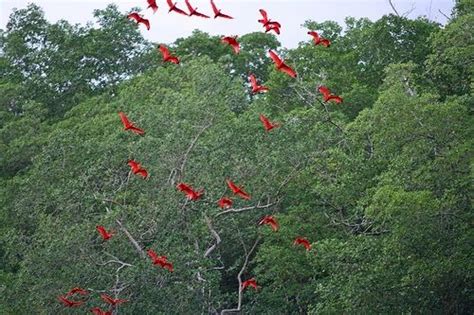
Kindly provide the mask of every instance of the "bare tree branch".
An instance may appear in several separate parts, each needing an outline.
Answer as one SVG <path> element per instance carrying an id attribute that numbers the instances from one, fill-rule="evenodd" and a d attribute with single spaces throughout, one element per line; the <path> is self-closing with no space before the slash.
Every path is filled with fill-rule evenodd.
<path id="1" fill-rule="evenodd" d="M 142 258 L 146 258 L 145 252 L 144 251 L 138 243 L 133 237 L 130 233 L 125 227 L 121 221 L 117 219 L 116 222 L 120 227 L 121 229 L 128 238 L 132 244 L 136 249 Z"/>
<path id="2" fill-rule="evenodd" d="M 224 211 L 220 212 L 215 215 L 215 217 L 218 217 L 225 214 L 232 213 L 236 213 L 250 210 L 257 209 L 263 209 L 268 208 L 276 204 L 276 202 L 265 204 L 267 205 L 260 205 L 260 201 L 257 205 L 253 206 L 246 207 L 240 208 L 234 209 L 236 208 L 231 208 Z"/>
<path id="3" fill-rule="evenodd" d="M 239 284 L 238 291 L 238 299 L 237 308 L 231 309 L 223 309 L 220 314 L 230 313 L 235 312 L 239 312 L 241 311 L 242 303 L 242 275 L 245 270 L 247 267 L 249 260 L 250 257 L 258 244 L 260 240 L 260 235 L 255 241 L 253 245 L 249 251 L 248 252 L 244 244 L 243 245 L 244 250 L 246 255 L 245 258 L 244 262 L 237 276 L 238 284 Z"/>
<path id="4" fill-rule="evenodd" d="M 219 235 L 214 228 L 213 229 L 212 223 L 209 217 L 205 216 L 206 223 L 208 227 L 208 228 L 215 239 L 217 241 L 207 249 L 204 254 L 204 258 L 207 258 L 215 249 L 221 243 L 221 239 Z"/>
<path id="5" fill-rule="evenodd" d="M 393 10 L 397 16 L 401 16 L 400 15 L 396 9 L 392 2 L 392 0 L 388 0 L 389 3 Z"/>

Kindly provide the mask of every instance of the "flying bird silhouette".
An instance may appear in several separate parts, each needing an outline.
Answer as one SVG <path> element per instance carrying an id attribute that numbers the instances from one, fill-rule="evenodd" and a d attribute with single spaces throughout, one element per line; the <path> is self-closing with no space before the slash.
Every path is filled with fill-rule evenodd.
<path id="1" fill-rule="evenodd" d="M 123 303 L 128 302 L 128 300 L 122 299 L 115 299 L 106 294 L 101 294 L 101 299 L 105 302 L 113 306 L 115 306 Z"/>
<path id="2" fill-rule="evenodd" d="M 78 287 L 75 287 L 68 292 L 67 292 L 65 296 L 67 297 L 73 295 L 77 294 L 82 295 L 88 295 L 89 293 L 88 291 L 82 288 Z"/>
<path id="3" fill-rule="evenodd" d="M 267 117 L 262 114 L 260 114 L 259 118 L 261 122 L 262 122 L 264 127 L 267 132 L 275 128 L 281 127 L 279 123 L 271 122 L 270 121 Z"/>
<path id="4" fill-rule="evenodd" d="M 73 301 L 68 299 L 64 296 L 58 296 L 58 300 L 63 303 L 64 306 L 72 308 L 74 307 L 78 307 L 84 303 L 86 301 Z"/>
<path id="5" fill-rule="evenodd" d="M 171 263 L 167 260 L 167 256 L 158 256 L 154 250 L 148 249 L 147 252 L 148 255 L 152 260 L 153 265 L 158 265 L 162 267 L 163 269 L 167 269 L 168 271 L 173 272 L 174 269 L 172 263 Z"/>
<path id="6" fill-rule="evenodd" d="M 222 13 L 220 9 L 218 9 L 213 0 L 211 0 L 211 4 L 214 14 L 214 18 L 220 17 L 223 18 L 228 19 L 232 19 L 234 18 L 230 16 Z"/>
<path id="7" fill-rule="evenodd" d="M 187 199 L 195 201 L 201 198 L 204 190 L 196 191 L 191 188 L 192 187 L 184 183 L 180 183 L 177 185 L 177 189 L 183 192 L 184 192 L 187 197 Z"/>
<path id="8" fill-rule="evenodd" d="M 270 215 L 271 216 L 266 216 L 263 218 L 261 220 L 258 224 L 259 225 L 269 225 L 272 229 L 272 230 L 276 232 L 279 228 L 279 225 L 275 217 Z"/>
<path id="9" fill-rule="evenodd" d="M 193 15 L 204 18 L 210 18 L 209 16 L 201 13 L 197 11 L 197 7 L 195 8 L 192 7 L 189 1 L 190 0 L 185 0 L 185 2 L 188 8 L 189 12 L 189 16 L 193 16 Z"/>
<path id="10" fill-rule="evenodd" d="M 99 233 L 103 239 L 105 241 L 109 240 L 115 233 L 116 232 L 112 230 L 108 231 L 107 231 L 104 226 L 99 225 L 95 227 L 97 228 L 96 229 Z"/>
<path id="11" fill-rule="evenodd" d="M 124 126 L 124 130 L 129 130 L 139 135 L 143 135 L 145 133 L 144 130 L 137 127 L 132 123 L 130 122 L 128 118 L 123 112 L 120 112 L 118 113 Z"/>
<path id="12" fill-rule="evenodd" d="M 297 237 L 294 242 L 293 244 L 296 245 L 301 245 L 305 247 L 308 252 L 311 248 L 311 245 L 307 238 L 303 237 Z"/>
<path id="13" fill-rule="evenodd" d="M 233 203 L 232 199 L 231 199 L 227 197 L 222 197 L 218 202 L 219 207 L 223 209 L 227 209 L 231 207 L 232 207 Z"/>
<path id="14" fill-rule="evenodd" d="M 280 27 L 278 27 L 279 23 L 275 22 L 271 22 L 266 25 L 265 26 L 265 33 L 268 33 L 270 31 L 274 31 L 278 36 L 280 33 Z"/>
<path id="15" fill-rule="evenodd" d="M 249 78 L 251 85 L 253 94 L 259 93 L 263 93 L 269 91 L 269 88 L 267 87 L 262 85 L 258 85 L 257 81 L 254 75 L 250 73 Z"/>
<path id="16" fill-rule="evenodd" d="M 294 78 L 298 77 L 297 76 L 296 72 L 290 67 L 286 64 L 284 62 L 276 53 L 271 50 L 269 50 L 269 53 L 271 58 L 275 64 L 277 70 L 281 71 L 281 72 L 285 73 Z"/>
<path id="17" fill-rule="evenodd" d="M 163 57 L 163 61 L 166 62 L 174 63 L 175 64 L 179 64 L 180 62 L 178 57 L 171 55 L 168 48 L 164 45 L 159 45 L 159 49 Z"/>
<path id="18" fill-rule="evenodd" d="M 139 163 L 134 160 L 130 160 L 129 159 L 128 164 L 131 168 L 131 170 L 135 175 L 139 175 L 143 177 L 143 179 L 146 179 L 148 177 L 148 173 L 147 170 L 142 167 Z"/>
<path id="19" fill-rule="evenodd" d="M 228 186 L 234 194 L 246 200 L 250 200 L 251 198 L 249 194 L 245 192 L 242 188 L 238 186 L 230 180 L 228 178 L 226 181 Z"/>
<path id="20" fill-rule="evenodd" d="M 337 103 L 342 103 L 343 101 L 342 97 L 332 94 L 331 93 L 329 89 L 325 86 L 319 86 L 318 90 L 323 96 L 324 102 L 333 101 Z"/>
<path id="21" fill-rule="evenodd" d="M 170 13 L 172 11 L 187 16 L 189 15 L 183 10 L 177 7 L 177 2 L 173 3 L 172 0 L 167 0 L 167 3 L 169 7 L 169 9 L 168 13 Z"/>
<path id="22" fill-rule="evenodd" d="M 156 0 L 147 0 L 148 6 L 147 8 L 151 8 L 152 9 L 155 14 L 158 9 L 158 5 L 156 4 Z"/>
<path id="23" fill-rule="evenodd" d="M 127 18 L 135 20 L 137 24 L 141 24 L 140 23 L 146 26 L 147 30 L 150 30 L 150 24 L 149 20 L 144 18 L 136 12 L 135 12 L 128 14 Z"/>
<path id="24" fill-rule="evenodd" d="M 254 277 L 243 282 L 242 283 L 241 287 L 241 291 L 245 290 L 247 287 L 251 287 L 255 289 L 255 290 L 259 290 L 258 289 L 257 283 Z"/>
<path id="25" fill-rule="evenodd" d="M 237 40 L 237 36 L 232 37 L 228 36 L 221 38 L 222 43 L 225 43 L 231 46 L 236 54 L 239 54 L 240 50 L 240 45 Z"/>
<path id="26" fill-rule="evenodd" d="M 95 315 L 112 315 L 112 312 L 110 311 L 104 311 L 100 308 L 99 307 L 95 307 L 91 309 L 90 308 L 90 312 L 91 312 Z"/>
<path id="27" fill-rule="evenodd" d="M 321 45 L 327 47 L 329 47 L 331 44 L 331 42 L 327 39 L 320 36 L 317 32 L 313 31 L 308 31 L 308 34 L 312 36 L 313 37 L 313 41 L 315 45 Z"/>
<path id="28" fill-rule="evenodd" d="M 258 22 L 265 26 L 269 24 L 271 24 L 278 27 L 279 28 L 281 28 L 281 24 L 280 23 L 275 21 L 270 21 L 272 20 L 268 19 L 268 15 L 266 11 L 264 9 L 260 9 L 259 12 L 261 13 L 262 17 L 262 19 L 259 19 Z"/>

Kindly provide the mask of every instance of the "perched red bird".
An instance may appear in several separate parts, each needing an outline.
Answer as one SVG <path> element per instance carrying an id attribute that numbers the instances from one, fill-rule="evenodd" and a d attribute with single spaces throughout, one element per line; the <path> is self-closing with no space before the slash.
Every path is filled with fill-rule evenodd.
<path id="1" fill-rule="evenodd" d="M 269 88 L 265 86 L 261 85 L 258 85 L 257 81 L 254 75 L 250 73 L 249 78 L 252 88 L 252 93 L 254 94 L 259 93 L 263 93 L 269 91 Z"/>
<path id="2" fill-rule="evenodd" d="M 257 224 L 260 225 L 269 225 L 272 229 L 272 230 L 276 232 L 279 228 L 279 225 L 275 217 L 271 216 L 265 216 L 265 217 L 261 219 L 261 221 Z"/>
<path id="3" fill-rule="evenodd" d="M 241 289 L 242 291 L 248 287 L 251 287 L 255 289 L 255 290 L 259 290 L 258 289 L 257 283 L 254 277 L 243 282 L 242 283 Z"/>
<path id="4" fill-rule="evenodd" d="M 343 99 L 339 96 L 332 94 L 331 93 L 329 89 L 325 86 L 319 86 L 318 90 L 323 96 L 324 102 L 333 101 L 337 103 L 342 103 L 343 101 Z"/>
<path id="5" fill-rule="evenodd" d="M 262 114 L 260 114 L 259 118 L 262 123 L 263 123 L 264 127 L 267 132 L 275 128 L 277 128 L 281 126 L 279 123 L 271 122 L 270 121 L 267 117 Z"/>
<path id="6" fill-rule="evenodd" d="M 233 193 L 246 200 L 250 200 L 251 198 L 249 194 L 245 192 L 242 188 L 238 186 L 230 180 L 228 178 L 226 181 L 228 186 L 231 190 Z"/>
<path id="7" fill-rule="evenodd" d="M 115 306 L 123 303 L 128 302 L 128 300 L 122 299 L 115 299 L 106 294 L 101 294 L 101 299 L 105 302 L 113 306 Z"/>
<path id="8" fill-rule="evenodd" d="M 132 123 L 130 122 L 128 118 L 123 112 L 120 112 L 118 113 L 124 126 L 124 130 L 129 130 L 139 135 L 143 135 L 145 133 L 144 130 L 137 127 Z"/>
<path id="9" fill-rule="evenodd" d="M 141 24 L 140 23 L 146 26 L 147 30 L 150 30 L 150 24 L 149 20 L 144 18 L 136 12 L 135 12 L 128 14 L 127 18 L 135 20 L 137 24 Z"/>
<path id="10" fill-rule="evenodd" d="M 72 308 L 74 307 L 78 307 L 84 303 L 86 301 L 72 301 L 68 299 L 64 296 L 58 296 L 58 300 L 64 304 L 64 306 Z"/>
<path id="11" fill-rule="evenodd" d="M 306 249 L 308 252 L 311 248 L 311 245 L 307 238 L 301 237 L 297 237 L 294 242 L 293 244 L 296 245 L 303 245 Z"/>
<path id="12" fill-rule="evenodd" d="M 180 14 L 188 16 L 188 15 L 185 11 L 181 9 L 176 6 L 177 2 L 173 3 L 172 0 L 167 0 L 167 3 L 169 7 L 169 9 L 168 13 L 171 13 L 169 12 L 173 11 Z"/>
<path id="13" fill-rule="evenodd" d="M 67 292 L 65 296 L 67 297 L 73 295 L 77 294 L 82 295 L 88 295 L 89 293 L 88 291 L 82 288 L 78 287 L 75 287 L 68 292 Z"/>
<path id="14" fill-rule="evenodd" d="M 100 308 L 99 307 L 95 307 L 91 309 L 90 308 L 90 312 L 91 312 L 95 315 L 112 315 L 112 312 L 110 311 L 104 311 Z"/>
<path id="15" fill-rule="evenodd" d="M 139 175 L 143 177 L 143 179 L 146 179 L 148 177 L 148 173 L 147 170 L 142 167 L 139 163 L 134 160 L 130 160 L 129 159 L 128 164 L 131 168 L 131 170 L 133 173 L 134 174 Z"/>
<path id="16" fill-rule="evenodd" d="M 293 69 L 284 63 L 282 59 L 274 52 L 271 50 L 269 50 L 269 53 L 271 58 L 275 64 L 277 70 L 287 74 L 292 77 L 296 79 L 297 75 L 294 69 Z"/>
<path id="17" fill-rule="evenodd" d="M 237 36 L 232 37 L 228 36 L 221 38 L 222 43 L 225 43 L 231 46 L 236 54 L 238 54 L 240 51 L 240 45 L 237 40 Z"/>
<path id="18" fill-rule="evenodd" d="M 332 44 L 331 43 L 328 39 L 321 37 L 320 36 L 317 32 L 313 31 L 308 31 L 308 34 L 312 36 L 315 45 L 321 45 L 327 47 L 328 47 Z"/>
<path id="19" fill-rule="evenodd" d="M 152 9 L 155 14 L 158 9 L 158 5 L 156 4 L 156 0 L 147 0 L 148 6 L 147 8 L 151 8 Z"/>
<path id="20" fill-rule="evenodd" d="M 193 190 L 190 186 L 184 183 L 180 183 L 177 185 L 177 189 L 185 193 L 188 199 L 194 201 L 199 199 L 202 197 L 203 193 L 204 190 L 197 191 Z"/>
<path id="21" fill-rule="evenodd" d="M 152 259 L 152 263 L 155 265 L 158 265 L 165 269 L 166 269 L 171 272 L 173 272 L 174 269 L 172 263 L 171 263 L 167 260 L 167 256 L 158 256 L 153 250 L 149 249 L 147 252 L 148 256 Z"/>
<path id="22" fill-rule="evenodd" d="M 190 0 L 185 0 L 185 2 L 188 8 L 189 12 L 189 16 L 193 16 L 193 15 L 205 18 L 210 18 L 209 16 L 201 13 L 197 11 L 197 7 L 195 8 L 192 7 L 189 1 Z"/>
<path id="23" fill-rule="evenodd" d="M 228 19 L 232 19 L 234 18 L 230 16 L 222 13 L 220 9 L 218 9 L 213 0 L 211 0 L 211 5 L 215 16 L 213 17 L 215 18 L 219 17 Z"/>
<path id="24" fill-rule="evenodd" d="M 104 241 L 106 241 L 110 239 L 115 233 L 116 232 L 112 230 L 108 231 L 103 226 L 99 225 L 95 227 L 97 228 L 96 229 L 102 237 Z"/>
<path id="25" fill-rule="evenodd" d="M 233 202 L 230 198 L 226 197 L 222 197 L 218 202 L 219 207 L 223 209 L 227 209 L 233 206 Z"/>
<path id="26" fill-rule="evenodd" d="M 178 57 L 171 55 L 168 48 L 164 45 L 159 45 L 159 49 L 162 54 L 164 63 L 165 62 L 170 62 L 175 64 L 179 64 L 180 62 Z"/>

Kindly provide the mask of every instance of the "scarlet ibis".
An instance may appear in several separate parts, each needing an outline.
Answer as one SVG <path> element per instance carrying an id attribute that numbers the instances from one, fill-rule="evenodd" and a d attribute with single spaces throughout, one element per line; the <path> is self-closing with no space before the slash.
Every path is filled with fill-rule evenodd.
<path id="1" fill-rule="evenodd" d="M 115 299 L 106 294 L 101 294 L 101 299 L 105 302 L 113 306 L 119 305 L 123 303 L 128 302 L 128 300 L 122 299 L 118 299 L 120 298 Z"/>
<path id="2" fill-rule="evenodd" d="M 158 9 L 158 7 L 156 3 L 156 0 L 147 0 L 148 6 L 147 8 L 151 8 L 152 9 L 155 14 Z"/>
<path id="3" fill-rule="evenodd" d="M 135 20 L 137 24 L 141 24 L 140 23 L 146 26 L 147 30 L 150 30 L 150 24 L 149 20 L 144 18 L 136 12 L 135 12 L 128 14 L 127 18 Z"/>
<path id="4" fill-rule="evenodd" d="M 231 199 L 227 197 L 222 197 L 218 202 L 219 207 L 223 209 L 227 209 L 231 207 L 232 207 L 233 203 L 232 199 Z"/>
<path id="5" fill-rule="evenodd" d="M 148 177 L 148 173 L 147 170 L 142 167 L 141 164 L 140 164 L 134 160 L 130 160 L 127 162 L 130 167 L 131 167 L 131 172 L 132 170 L 133 174 L 142 176 L 144 180 L 145 179 Z"/>
<path id="6" fill-rule="evenodd" d="M 177 185 L 177 189 L 185 193 L 185 194 L 189 200 L 193 200 L 193 201 L 197 200 L 201 198 L 203 194 L 203 190 L 199 191 L 196 191 L 191 188 L 192 187 L 184 183 L 180 183 Z"/>
<path id="7" fill-rule="evenodd" d="M 254 277 L 243 282 L 242 283 L 241 289 L 242 291 L 248 287 L 251 287 L 255 289 L 255 290 L 259 290 L 258 289 L 257 283 Z"/>
<path id="8" fill-rule="evenodd" d="M 110 239 L 115 233 L 115 231 L 111 230 L 112 231 L 107 231 L 104 226 L 99 225 L 95 227 L 97 228 L 96 229 L 102 237 L 104 241 L 106 241 Z"/>
<path id="9" fill-rule="evenodd" d="M 228 186 L 231 190 L 233 193 L 246 200 L 250 200 L 251 198 L 249 194 L 245 192 L 242 188 L 238 186 L 230 180 L 228 178 L 226 181 Z"/>
<path id="10" fill-rule="evenodd" d="M 237 36 L 232 37 L 228 36 L 221 38 L 221 40 L 222 42 L 227 44 L 231 46 L 236 54 L 238 54 L 240 50 L 240 45 L 238 41 L 237 40 Z"/>
<path id="11" fill-rule="evenodd" d="M 267 117 L 262 114 L 260 114 L 259 118 L 262 123 L 263 123 L 264 127 L 267 132 L 275 128 L 281 127 L 279 123 L 271 122 L 270 121 Z"/>
<path id="12" fill-rule="evenodd" d="M 166 269 L 171 272 L 173 272 L 174 269 L 172 263 L 171 263 L 167 260 L 167 256 L 158 256 L 155 251 L 154 251 L 150 249 L 146 251 L 148 255 L 152 260 L 153 265 L 158 265 L 165 269 Z"/>
<path id="13" fill-rule="evenodd" d="M 307 238 L 303 237 L 297 237 L 294 242 L 293 244 L 296 245 L 301 245 L 305 247 L 308 252 L 311 248 L 311 245 Z"/>
<path id="14" fill-rule="evenodd" d="M 204 18 L 210 18 L 209 16 L 204 14 L 197 11 L 197 8 L 193 8 L 190 3 L 189 0 L 185 0 L 185 2 L 188 8 L 189 12 L 189 16 L 193 16 L 193 15 Z"/>
<path id="15" fill-rule="evenodd" d="M 129 121 L 128 117 L 122 112 L 120 112 L 118 113 L 124 126 L 124 130 L 129 130 L 139 135 L 143 135 L 145 133 L 143 129 L 137 128 L 133 123 Z"/>
<path id="16" fill-rule="evenodd" d="M 258 85 L 257 81 L 254 75 L 250 73 L 249 78 L 252 88 L 252 93 L 254 94 L 259 93 L 263 93 L 269 91 L 269 88 L 265 86 L 261 85 Z"/>
<path id="17" fill-rule="evenodd" d="M 317 32 L 313 31 L 308 31 L 308 34 L 312 36 L 313 37 L 313 41 L 315 45 L 321 45 L 327 47 L 329 47 L 331 44 L 331 42 L 327 39 L 320 36 Z"/>
<path id="18" fill-rule="evenodd" d="M 89 293 L 88 291 L 82 288 L 78 287 L 75 287 L 68 292 L 67 292 L 65 296 L 70 296 L 76 294 L 84 295 L 88 295 Z"/>
<path id="19" fill-rule="evenodd" d="M 58 300 L 64 304 L 64 306 L 72 308 L 74 307 L 78 307 L 84 303 L 86 301 L 74 301 L 70 300 L 64 296 L 58 296 Z"/>
<path id="20" fill-rule="evenodd" d="M 331 93 L 329 89 L 325 86 L 319 86 L 318 90 L 323 96 L 324 102 L 333 101 L 337 103 L 342 103 L 343 101 L 342 97 L 332 94 Z"/>
<path id="21" fill-rule="evenodd" d="M 164 45 L 159 45 L 159 49 L 162 55 L 164 63 L 165 62 L 170 62 L 175 64 L 179 64 L 180 62 L 178 57 L 171 55 L 168 48 Z"/>
<path id="22" fill-rule="evenodd" d="M 293 69 L 286 64 L 284 62 L 276 53 L 271 50 L 269 50 L 269 53 L 271 58 L 275 64 L 277 70 L 287 74 L 292 77 L 296 79 L 297 75 L 294 69 Z"/>
<path id="23" fill-rule="evenodd" d="M 272 230 L 276 232 L 279 228 L 279 225 L 275 217 L 270 215 L 271 216 L 266 216 L 263 218 L 261 220 L 258 224 L 259 225 L 269 225 L 272 229 Z"/>
<path id="24" fill-rule="evenodd" d="M 167 0 L 167 3 L 169 7 L 169 9 L 168 13 L 170 13 L 172 11 L 187 16 L 189 15 L 183 10 L 177 7 L 177 2 L 173 3 L 172 0 Z"/>
<path id="25" fill-rule="evenodd" d="M 211 0 L 211 5 L 215 16 L 213 17 L 215 18 L 219 17 L 227 19 L 232 19 L 234 18 L 230 16 L 222 13 L 220 9 L 218 9 L 213 0 Z"/>
<path id="26" fill-rule="evenodd" d="M 90 312 L 91 312 L 95 315 L 112 315 L 112 312 L 110 311 L 104 311 L 100 308 L 99 307 L 95 307 L 91 309 L 90 308 Z"/>

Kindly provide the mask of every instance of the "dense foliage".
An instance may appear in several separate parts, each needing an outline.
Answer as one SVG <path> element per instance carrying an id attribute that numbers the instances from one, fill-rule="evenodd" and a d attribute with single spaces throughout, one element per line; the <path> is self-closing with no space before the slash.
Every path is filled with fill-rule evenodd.
<path id="1" fill-rule="evenodd" d="M 261 289 L 243 291 L 242 312 L 252 314 L 395 314 L 408 313 L 470 314 L 474 313 L 472 199 L 474 25 L 472 1 L 458 1 L 451 20 L 445 27 L 424 18 L 413 20 L 389 14 L 377 21 L 347 18 L 345 31 L 336 23 L 307 21 L 305 25 L 333 41 L 330 48 L 314 46 L 309 39 L 292 50 L 283 49 L 275 36 L 256 32 L 241 37 L 242 53 L 236 56 L 215 37 L 199 31 L 169 46 L 182 58 L 181 66 L 163 65 L 154 48 L 114 5 L 95 13 L 98 25 L 70 25 L 65 21 L 50 24 L 36 4 L 12 13 L 6 29 L 0 32 L 0 314 L 60 314 L 65 310 L 56 297 L 77 285 L 94 292 L 86 307 L 103 305 L 97 294 L 105 292 L 131 300 L 115 311 L 126 314 L 212 314 L 237 307 L 239 271 L 244 279 L 255 277 Z M 222 213 L 215 202 L 227 192 L 225 181 L 230 177 L 253 195 L 250 201 L 236 199 L 234 207 L 243 211 Z M 276 48 L 300 74 L 296 81 L 274 70 L 265 52 Z M 181 180 L 206 191 L 202 200 L 189 203 L 175 187 Z M 173 273 L 153 266 L 144 251 L 150 248 L 169 257 L 175 268 Z M 322 103 L 316 87 L 323 83 L 345 98 L 343 104 Z M 147 133 L 142 137 L 124 131 L 117 113 L 122 110 Z M 265 95 L 250 95 L 247 80 L 250 71 L 272 89 Z M 128 159 L 138 159 L 151 173 L 147 181 L 129 173 Z M 265 214 L 274 214 L 282 227 L 277 233 L 256 224 Z M 118 234 L 104 244 L 94 229 L 99 224 L 116 229 Z M 258 118 L 263 113 L 283 126 L 266 134 Z M 306 236 L 314 247 L 308 252 L 291 244 L 297 236 Z M 71 309 L 70 314 L 84 314 L 85 308 Z"/>

